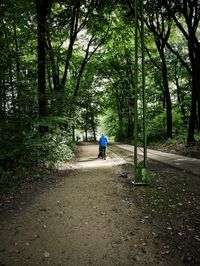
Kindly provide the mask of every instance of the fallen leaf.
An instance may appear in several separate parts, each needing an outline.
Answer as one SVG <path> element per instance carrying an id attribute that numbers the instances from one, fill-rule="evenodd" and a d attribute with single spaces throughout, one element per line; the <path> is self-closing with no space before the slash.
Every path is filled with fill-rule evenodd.
<path id="1" fill-rule="evenodd" d="M 169 255 L 170 253 L 170 251 L 168 250 L 164 251 L 163 252 L 162 250 L 161 255 Z"/>
<path id="2" fill-rule="evenodd" d="M 165 249 L 169 249 L 169 245 L 165 245 L 164 247 Z"/>
<path id="3" fill-rule="evenodd" d="M 134 232 L 131 232 L 127 235 L 126 239 L 129 241 L 132 239 L 134 234 L 132 233 Z"/>
<path id="4" fill-rule="evenodd" d="M 152 234 L 154 237 L 158 237 L 158 234 L 154 232 L 152 232 Z"/>
<path id="5" fill-rule="evenodd" d="M 179 237 L 180 236 L 184 235 L 184 233 L 180 232 L 178 232 Z"/>
<path id="6" fill-rule="evenodd" d="M 200 241 L 200 237 L 197 235 L 195 235 L 194 238 L 198 241 Z"/>
<path id="7" fill-rule="evenodd" d="M 50 253 L 46 251 L 44 253 L 44 257 L 47 258 L 51 257 L 50 256 Z"/>

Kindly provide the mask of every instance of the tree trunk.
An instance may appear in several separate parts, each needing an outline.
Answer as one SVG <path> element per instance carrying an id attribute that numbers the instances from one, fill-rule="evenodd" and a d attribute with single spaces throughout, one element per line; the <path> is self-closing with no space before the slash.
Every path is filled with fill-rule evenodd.
<path id="1" fill-rule="evenodd" d="M 47 12 L 49 4 L 49 0 L 36 0 L 37 12 L 37 24 L 38 30 L 37 28 L 38 34 L 38 93 L 39 113 L 39 117 L 45 117 L 47 114 L 47 107 L 46 90 L 45 69 L 45 46 L 46 20 Z"/>
<path id="2" fill-rule="evenodd" d="M 188 45 L 189 47 L 189 51 L 190 59 L 192 67 L 192 93 L 191 110 L 189 124 L 187 141 L 189 144 L 195 141 L 194 135 L 195 131 L 195 123 L 197 120 L 197 124 L 199 124 L 200 119 L 199 115 L 200 113 L 199 109 L 200 93 L 200 75 L 199 71 L 200 67 L 200 45 L 199 43 L 195 45 L 194 46 L 194 42 L 190 42 Z"/>
<path id="3" fill-rule="evenodd" d="M 197 109 L 198 119 L 198 131 L 200 131 L 200 100 L 198 100 L 197 105 L 198 111 Z"/>
<path id="4" fill-rule="evenodd" d="M 175 84 L 177 89 L 177 93 L 178 105 L 180 108 L 182 116 L 182 122 L 183 126 L 186 126 L 187 124 L 186 112 L 184 106 L 184 99 L 181 88 L 179 84 L 179 78 L 177 72 L 177 65 L 175 65 Z"/>
<path id="5" fill-rule="evenodd" d="M 58 91 L 60 88 L 60 82 L 59 75 L 58 73 L 56 64 L 54 55 L 50 39 L 49 34 L 47 31 L 47 46 L 49 58 L 50 64 L 51 64 L 52 78 L 54 89 L 56 91 Z"/>
<path id="6" fill-rule="evenodd" d="M 63 77 L 61 83 L 61 89 L 64 89 L 65 83 L 66 83 L 67 75 L 69 67 L 70 60 L 73 52 L 73 48 L 75 40 L 76 40 L 78 27 L 78 21 L 80 5 L 80 1 L 79 3 L 78 1 L 76 5 L 74 4 L 71 21 L 70 36 L 69 44 L 66 57 L 65 67 Z"/>
<path id="7" fill-rule="evenodd" d="M 93 130 L 93 135 L 94 141 L 98 140 L 96 138 L 96 132 L 94 127 Z"/>
<path id="8" fill-rule="evenodd" d="M 87 126 L 85 129 L 85 141 L 88 142 L 88 137 L 87 130 Z"/>
<path id="9" fill-rule="evenodd" d="M 160 51 L 159 52 L 161 57 L 162 63 L 162 76 L 163 80 L 164 94 L 166 102 L 166 116 L 167 122 L 166 126 L 167 126 L 166 132 L 166 136 L 167 138 L 171 138 L 172 136 L 172 113 L 171 100 L 169 88 L 168 79 L 168 75 L 167 66 L 164 53 L 164 50 L 162 48 L 158 50 Z"/>
<path id="10" fill-rule="evenodd" d="M 196 117 L 196 100 L 193 94 L 193 90 L 192 92 L 192 96 L 191 107 L 190 115 L 189 126 L 188 130 L 187 143 L 189 144 L 195 141 L 194 136 L 195 123 Z"/>
<path id="11" fill-rule="evenodd" d="M 9 83 L 9 88 L 12 90 L 8 92 L 9 93 L 11 92 L 12 97 L 11 100 L 11 104 L 9 101 L 9 106 L 10 104 L 13 108 L 15 114 L 16 104 L 15 96 L 14 85 L 14 81 L 12 65 L 13 52 L 11 48 L 10 47 L 9 39 L 8 38 L 7 29 L 5 27 L 3 19 L 1 22 L 3 26 L 5 38 L 6 47 L 8 56 L 8 62 L 7 66 L 8 72 L 8 78 L 7 83 Z M 5 111 L 6 113 L 7 98 L 6 100 L 7 95 L 7 88 L 5 85 L 4 89 L 5 93 Z M 4 82 L 6 81 L 5 79 Z"/>
<path id="12" fill-rule="evenodd" d="M 16 80 L 17 96 L 17 101 L 18 109 L 19 113 L 21 109 L 21 85 L 19 84 L 20 78 L 20 64 L 19 51 L 20 51 L 17 38 L 17 32 L 15 20 L 16 19 L 14 14 L 14 24 L 13 22 L 14 34 L 15 49 L 16 67 Z"/>
<path id="13" fill-rule="evenodd" d="M 121 101 L 120 98 L 119 91 L 117 87 L 115 90 L 116 103 L 117 107 L 118 121 L 119 131 L 116 133 L 121 133 L 123 130 L 123 115 L 122 106 L 123 106 Z"/>
<path id="14" fill-rule="evenodd" d="M 6 114 L 6 94 L 5 83 L 5 79 L 2 79 L 0 82 L 1 89 L 0 92 L 0 116 L 1 118 L 5 118 Z"/>
<path id="15" fill-rule="evenodd" d="M 94 117 L 94 113 L 91 107 L 90 109 L 91 117 L 92 121 L 90 122 L 92 122 L 92 126 L 93 136 L 94 141 L 96 141 L 96 131 Z"/>
<path id="16" fill-rule="evenodd" d="M 72 129 L 72 139 L 75 143 L 75 128 L 73 124 Z"/>
<path id="17" fill-rule="evenodd" d="M 198 42 L 197 45 L 196 62 L 196 69 L 195 73 L 196 77 L 196 84 L 195 88 L 196 86 L 197 96 L 197 129 L 200 130 L 200 42 Z"/>

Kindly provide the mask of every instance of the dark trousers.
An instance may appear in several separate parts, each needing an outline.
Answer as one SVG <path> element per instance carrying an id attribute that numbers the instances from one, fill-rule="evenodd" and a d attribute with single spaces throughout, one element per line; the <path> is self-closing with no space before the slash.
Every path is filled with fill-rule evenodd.
<path id="1" fill-rule="evenodd" d="M 104 146 L 100 146 L 100 149 L 103 157 L 106 157 L 106 147 Z"/>

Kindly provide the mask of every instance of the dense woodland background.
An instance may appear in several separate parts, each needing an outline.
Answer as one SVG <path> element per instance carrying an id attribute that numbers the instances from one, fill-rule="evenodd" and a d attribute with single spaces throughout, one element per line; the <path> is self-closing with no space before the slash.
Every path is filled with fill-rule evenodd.
<path id="1" fill-rule="evenodd" d="M 134 32 L 135 25 L 134 16 L 134 0 L 117 1 L 97 0 L 37 0 L 33 1 L 13 0 L 0 0 L 0 62 L 1 66 L 0 77 L 0 182 L 10 182 L 14 178 L 24 179 L 30 177 L 37 178 L 41 175 L 38 169 L 48 169 L 54 167 L 57 161 L 66 161 L 72 156 L 75 145 L 76 130 L 83 132 L 86 142 L 91 134 L 95 141 L 100 119 L 107 134 L 116 140 L 132 142 L 134 138 Z M 147 115 L 147 139 L 149 144 L 155 141 L 170 139 L 178 139 L 189 144 L 199 141 L 200 115 L 200 0 L 144 0 L 145 41 L 145 56 Z M 142 133 L 142 96 L 139 92 L 139 123 L 138 128 Z M 141 62 L 138 74 L 141 75 Z"/>

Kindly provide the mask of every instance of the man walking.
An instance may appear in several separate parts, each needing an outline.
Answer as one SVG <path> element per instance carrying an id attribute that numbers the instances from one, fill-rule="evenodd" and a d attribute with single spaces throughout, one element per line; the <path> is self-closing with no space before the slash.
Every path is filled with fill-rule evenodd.
<path id="1" fill-rule="evenodd" d="M 99 140 L 99 149 L 101 154 L 102 152 L 102 159 L 103 157 L 105 161 L 106 158 L 106 149 L 108 144 L 108 140 L 107 139 L 104 135 L 105 134 L 102 134 Z"/>

